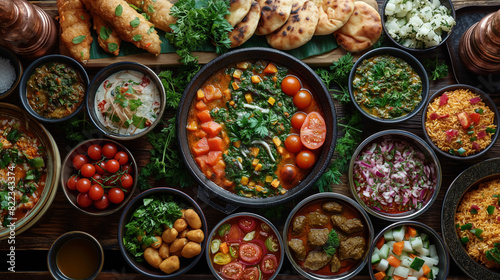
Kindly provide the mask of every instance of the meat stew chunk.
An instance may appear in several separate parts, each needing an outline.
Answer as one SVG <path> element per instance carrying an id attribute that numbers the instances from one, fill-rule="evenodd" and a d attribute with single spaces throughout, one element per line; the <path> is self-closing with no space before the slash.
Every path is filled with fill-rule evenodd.
<path id="1" fill-rule="evenodd" d="M 337 254 L 334 254 L 330 263 L 330 268 L 332 273 L 335 273 L 339 271 L 341 267 L 341 263 L 338 257 L 337 258 Z"/>
<path id="2" fill-rule="evenodd" d="M 315 246 L 323 246 L 326 242 L 328 240 L 328 236 L 330 232 L 330 230 L 326 228 L 322 229 L 312 229 L 309 231 L 307 240 L 309 245 L 314 247 Z"/>
<path id="3" fill-rule="evenodd" d="M 359 260 L 364 256 L 365 252 L 365 240 L 363 237 L 357 236 L 355 237 L 351 237 L 347 239 L 344 241 L 340 242 L 339 251 L 339 256 L 340 260 L 351 259 L 355 260 Z"/>
<path id="4" fill-rule="evenodd" d="M 343 209 L 342 205 L 337 202 L 331 201 L 332 202 L 327 202 L 322 205 L 322 209 L 327 212 L 334 214 L 338 214 L 342 213 Z"/>
<path id="5" fill-rule="evenodd" d="M 311 227 L 323 227 L 327 225 L 328 223 L 328 216 L 323 214 L 318 211 L 313 211 L 315 212 L 311 212 L 307 215 L 307 219 Z"/>
<path id="6" fill-rule="evenodd" d="M 295 216 L 292 222 L 292 233 L 295 235 L 300 235 L 304 229 L 305 227 L 306 221 L 306 217 L 304 216 Z"/>
<path id="7" fill-rule="evenodd" d="M 336 214 L 338 215 L 332 215 L 331 218 L 333 225 L 349 235 L 355 233 L 362 231 L 364 228 L 363 224 L 361 220 L 356 218 L 352 219 L 347 219 L 346 217 Z"/>
<path id="8" fill-rule="evenodd" d="M 306 248 L 303 241 L 300 239 L 298 239 L 294 238 L 289 241 L 288 244 L 290 248 L 294 253 L 296 258 L 300 261 L 303 261 L 306 256 Z"/>
<path id="9" fill-rule="evenodd" d="M 304 267 L 309 270 L 316 271 L 320 269 L 328 264 L 332 258 L 327 253 L 323 251 L 312 251 L 308 253 L 304 263 Z"/>

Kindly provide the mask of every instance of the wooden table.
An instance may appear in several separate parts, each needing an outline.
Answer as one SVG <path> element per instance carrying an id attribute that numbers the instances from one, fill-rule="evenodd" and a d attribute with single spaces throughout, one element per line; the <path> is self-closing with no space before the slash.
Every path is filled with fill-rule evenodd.
<path id="1" fill-rule="evenodd" d="M 125 262 L 119 251 L 117 237 L 117 230 L 120 212 L 104 217 L 92 217 L 84 214 L 74 208 L 66 199 L 60 188 L 54 201 L 45 215 L 32 227 L 16 237 L 16 273 L 7 272 L 6 260 L 9 246 L 5 240 L 0 241 L 0 256 L 1 264 L 0 279 L 46 279 L 51 277 L 48 271 L 46 261 L 48 250 L 56 238 L 66 232 L 76 230 L 88 232 L 99 240 L 105 251 L 105 259 L 104 268 L 98 279 L 146 279 L 131 269 Z M 439 157 L 443 170 L 443 183 L 437 199 L 431 208 L 415 220 L 424 222 L 439 232 L 441 224 L 440 217 L 443 198 L 450 184 L 459 173 L 476 163 L 489 158 L 500 157 L 500 143 L 496 143 L 487 155 L 479 159 L 471 161 L 451 161 L 443 157 Z M 366 137 L 380 130 L 391 129 L 404 129 L 423 137 L 421 126 L 421 114 L 400 125 L 378 125 L 367 120 L 362 136 Z M 124 143 L 133 153 L 140 167 L 144 166 L 148 162 L 150 145 L 143 139 Z M 179 279 L 214 279 L 203 257 L 197 266 Z M 63 130 L 56 125 L 46 125 L 56 140 L 60 149 L 61 157 L 65 157 L 71 147 L 65 141 Z M 198 200 L 207 218 L 210 231 L 220 219 L 221 213 Z M 286 257 L 278 279 L 302 279 L 293 269 Z M 431 83 L 431 93 L 444 86 L 456 83 L 451 70 L 446 78 Z M 469 279 L 461 269 L 452 261 L 448 279 L 454 279 L 458 280 Z M 57 16 L 55 1 L 31 1 L 41 6 L 52 16 Z M 332 191 L 352 197 L 348 189 L 346 176 L 344 176 L 341 185 L 332 185 Z M 449 60 L 446 47 L 442 46 L 437 50 L 426 54 L 433 59 L 437 55 L 449 64 Z M 371 216 L 376 233 L 390 223 Z M 281 218 L 272 220 L 281 231 L 288 212 L 284 211 Z M 20 105 L 18 94 L 13 94 L 2 101 Z M 482 1 L 474 1 L 475 5 L 491 5 L 498 4 L 498 0 L 486 0 Z M 456 9 L 472 3 L 469 1 L 459 0 L 452 1 Z M 197 186 L 181 189 L 196 198 Z M 345 115 L 346 108 L 335 102 L 338 116 Z M 353 279 L 369 279 L 366 266 L 363 271 Z M 491 95 L 496 104 L 500 104 L 500 95 Z M 89 74 L 93 76 L 98 68 L 89 69 Z M 176 112 L 168 111 L 165 118 L 173 116 Z M 263 213 L 254 209 L 240 209 L 236 211 L 246 210 Z M 285 209 L 290 209 L 295 205 L 288 203 Z M 164 66 L 158 65 L 155 70 L 163 70 Z M 329 53 L 319 57 L 329 57 Z M 163 186 L 157 182 L 155 186 Z M 315 192 L 311 190 L 307 195 Z"/>

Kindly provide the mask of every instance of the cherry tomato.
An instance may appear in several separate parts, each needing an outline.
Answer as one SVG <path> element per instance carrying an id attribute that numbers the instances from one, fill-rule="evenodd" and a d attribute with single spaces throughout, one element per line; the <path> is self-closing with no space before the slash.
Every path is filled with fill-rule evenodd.
<path id="1" fill-rule="evenodd" d="M 293 182 L 297 175 L 297 169 L 294 165 L 290 164 L 286 164 L 281 168 L 280 173 L 281 180 L 285 181 L 286 182 Z"/>
<path id="2" fill-rule="evenodd" d="M 288 151 L 292 153 L 297 153 L 301 151 L 302 147 L 301 139 L 298 135 L 294 134 L 290 134 L 285 140 L 285 146 Z"/>
<path id="3" fill-rule="evenodd" d="M 131 174 L 131 168 L 130 164 L 124 164 L 126 165 L 122 165 L 121 170 L 127 172 L 125 173 Z"/>
<path id="4" fill-rule="evenodd" d="M 474 113 L 476 112 L 472 113 L 471 112 L 470 117 L 473 123 L 474 122 L 475 124 L 479 124 L 481 116 L 479 113 Z"/>
<path id="5" fill-rule="evenodd" d="M 307 114 L 303 112 L 297 112 L 292 116 L 291 121 L 292 127 L 298 130 L 300 130 L 307 116 Z"/>
<path id="6" fill-rule="evenodd" d="M 223 266 L 221 269 L 221 273 L 223 277 L 223 278 L 232 279 L 239 279 L 243 273 L 243 269 L 244 269 L 242 264 L 236 262 L 232 262 Z"/>
<path id="7" fill-rule="evenodd" d="M 82 154 L 78 154 L 74 156 L 72 162 L 74 168 L 78 170 L 82 169 L 81 168 L 84 164 L 89 162 L 88 157 Z"/>
<path id="8" fill-rule="evenodd" d="M 104 189 L 99 185 L 97 184 L 93 184 L 90 188 L 88 192 L 90 198 L 95 201 L 101 199 L 104 193 Z"/>
<path id="9" fill-rule="evenodd" d="M 254 263 L 259 262 L 262 257 L 262 252 L 263 254 L 262 248 L 258 245 L 254 243 L 245 243 L 240 245 L 239 251 L 239 255 L 242 260 L 249 263 Z"/>
<path id="10" fill-rule="evenodd" d="M 243 230 L 246 234 L 247 233 L 255 229 L 257 223 L 256 222 L 253 218 L 249 217 L 243 217 L 238 221 L 238 225 L 242 231 Z"/>
<path id="11" fill-rule="evenodd" d="M 301 88 L 301 83 L 299 79 L 294 76 L 289 75 L 284 78 L 281 84 L 281 88 L 284 93 L 290 96 L 294 96 Z"/>
<path id="12" fill-rule="evenodd" d="M 315 156 L 311 151 L 305 150 L 303 151 L 302 151 L 298 154 L 297 155 L 295 160 L 298 167 L 302 169 L 308 169 L 312 167 L 314 165 L 315 161 Z"/>
<path id="13" fill-rule="evenodd" d="M 103 174 L 106 172 L 106 163 L 103 161 L 102 161 L 99 163 L 94 164 L 95 169 L 97 173 L 102 175 Z"/>
<path id="14" fill-rule="evenodd" d="M 89 179 L 85 178 L 82 178 L 78 180 L 76 185 L 77 189 L 80 193 L 87 193 L 91 186 L 92 185 Z"/>
<path id="15" fill-rule="evenodd" d="M 129 159 L 129 157 L 126 152 L 122 151 L 120 151 L 115 154 L 114 159 L 118 161 L 121 164 L 119 165 L 123 165 L 127 163 Z"/>
<path id="16" fill-rule="evenodd" d="M 298 108 L 300 109 L 304 109 L 308 107 L 311 103 L 312 99 L 312 95 L 311 94 L 308 90 L 302 89 L 294 96 L 293 101 L 294 105 Z"/>
<path id="17" fill-rule="evenodd" d="M 242 280 L 257 280 L 261 278 L 260 275 L 261 274 L 258 268 L 254 266 L 255 267 L 249 267 L 244 270 L 241 277 Z"/>
<path id="18" fill-rule="evenodd" d="M 124 173 L 120 178 L 120 182 L 122 187 L 126 189 L 130 188 L 133 184 L 134 180 L 133 180 L 132 176 L 127 173 Z"/>
<path id="19" fill-rule="evenodd" d="M 111 159 L 106 162 L 106 168 L 105 168 L 108 172 L 113 173 L 117 172 L 120 168 L 120 165 L 118 161 L 114 159 Z"/>
<path id="20" fill-rule="evenodd" d="M 92 200 L 89 196 L 88 193 L 79 193 L 77 197 L 77 202 L 79 206 L 85 208 L 91 205 L 93 201 Z"/>
<path id="21" fill-rule="evenodd" d="M 124 193 L 120 188 L 116 187 L 115 188 L 111 188 L 108 193 L 108 198 L 111 203 L 117 204 L 121 203 L 124 199 Z"/>
<path id="22" fill-rule="evenodd" d="M 91 177 L 91 181 L 93 182 L 97 182 L 102 184 L 103 182 L 103 177 L 100 175 L 102 174 L 96 173 Z"/>
<path id="23" fill-rule="evenodd" d="M 459 121 L 463 128 L 464 129 L 468 129 L 471 125 L 471 119 L 468 113 L 466 112 L 461 112 L 457 114 L 457 117 Z"/>
<path id="24" fill-rule="evenodd" d="M 77 175 L 72 175 L 68 180 L 66 186 L 67 184 L 67 187 L 71 190 L 76 190 L 77 181 L 80 179 Z"/>
<path id="25" fill-rule="evenodd" d="M 275 272 L 278 266 L 278 262 L 276 256 L 272 254 L 267 254 L 263 259 L 261 263 L 261 269 L 262 273 L 266 274 L 270 274 Z"/>
<path id="26" fill-rule="evenodd" d="M 100 160 L 102 157 L 102 148 L 101 146 L 97 144 L 92 144 L 94 145 L 89 146 L 87 150 L 88 157 L 89 157 L 94 160 Z"/>
<path id="27" fill-rule="evenodd" d="M 92 177 L 96 172 L 96 170 L 93 164 L 87 163 L 83 165 L 80 170 L 82 176 L 88 178 Z"/>
<path id="28" fill-rule="evenodd" d="M 110 202 L 106 193 L 105 192 L 101 198 L 101 199 L 94 201 L 93 204 L 97 209 L 102 210 L 103 210 L 109 207 L 110 203 Z"/>
<path id="29" fill-rule="evenodd" d="M 243 233 L 239 227 L 235 224 L 233 224 L 230 229 L 227 235 L 225 235 L 226 242 L 227 241 L 236 241 L 242 237 L 243 235 Z"/>
<path id="30" fill-rule="evenodd" d="M 106 158 L 110 159 L 114 158 L 115 155 L 118 151 L 117 146 L 113 143 L 106 143 L 102 148 L 102 153 Z"/>
<path id="31" fill-rule="evenodd" d="M 306 147 L 310 149 L 316 149 L 320 147 L 324 144 L 326 137 L 326 124 L 324 119 L 319 113 L 315 112 L 310 112 L 307 116 L 301 128 L 300 133 L 300 137 L 302 144 Z"/>

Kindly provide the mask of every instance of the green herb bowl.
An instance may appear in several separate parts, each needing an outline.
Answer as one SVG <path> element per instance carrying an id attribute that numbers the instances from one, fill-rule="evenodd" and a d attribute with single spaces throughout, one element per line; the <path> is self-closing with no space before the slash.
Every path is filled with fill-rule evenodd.
<path id="1" fill-rule="evenodd" d="M 134 270 L 143 275 L 150 278 L 163 279 L 176 279 L 194 267 L 202 257 L 207 243 L 208 235 L 208 229 L 206 220 L 202 210 L 198 203 L 185 193 L 176 189 L 165 187 L 158 187 L 144 191 L 132 199 L 125 208 L 122 213 L 119 221 L 118 232 L 118 242 L 121 253 L 125 260 Z M 124 241 L 126 226 L 128 224 L 137 208 L 144 203 L 143 200 L 147 198 L 157 197 L 161 195 L 171 195 L 177 203 L 182 203 L 188 208 L 192 208 L 200 217 L 202 224 L 202 230 L 204 234 L 204 239 L 201 243 L 201 252 L 197 255 L 188 259 L 180 256 L 180 268 L 176 271 L 170 274 L 166 274 L 159 269 L 156 269 L 151 266 L 145 261 L 139 263 L 133 255 L 127 251 Z"/>
<path id="2" fill-rule="evenodd" d="M 361 56 L 354 65 L 350 73 L 348 81 L 348 87 L 351 99 L 354 105 L 361 113 L 361 114 L 369 119 L 380 123 L 393 124 L 400 123 L 409 119 L 418 114 L 423 107 L 428 97 L 430 88 L 427 73 L 422 64 L 412 55 L 402 50 L 391 47 L 382 47 L 370 51 Z M 354 93 L 353 81 L 355 77 L 357 69 L 364 60 L 381 55 L 390 55 L 394 57 L 402 59 L 408 63 L 420 77 L 422 84 L 421 100 L 412 111 L 402 116 L 394 118 L 384 118 L 373 115 L 364 110 L 360 105 L 359 102 Z"/>

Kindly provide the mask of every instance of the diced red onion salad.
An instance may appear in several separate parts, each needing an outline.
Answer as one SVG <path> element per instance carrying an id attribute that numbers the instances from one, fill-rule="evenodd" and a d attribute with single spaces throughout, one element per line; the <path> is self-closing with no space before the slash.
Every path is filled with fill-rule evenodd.
<path id="1" fill-rule="evenodd" d="M 353 172 L 355 187 L 358 195 L 368 207 L 379 211 L 391 213 L 398 213 L 422 208 L 426 201 L 434 192 L 437 180 L 436 165 L 432 162 L 429 163 L 425 161 L 425 155 L 406 141 L 386 138 L 381 141 L 373 143 L 365 148 L 357 157 L 353 167 Z"/>

